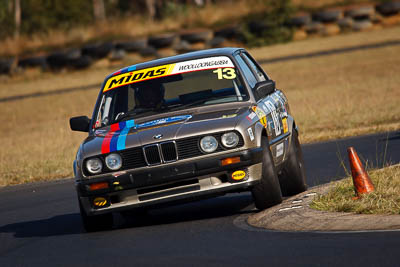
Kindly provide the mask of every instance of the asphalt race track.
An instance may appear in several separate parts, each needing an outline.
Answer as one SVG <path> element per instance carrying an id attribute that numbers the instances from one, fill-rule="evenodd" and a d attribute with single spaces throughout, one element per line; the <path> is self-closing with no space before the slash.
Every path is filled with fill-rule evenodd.
<path id="1" fill-rule="evenodd" d="M 183 266 L 399 266 L 400 231 L 381 232 L 332 233 L 275 232 L 253 228 L 245 224 L 247 216 L 255 212 L 250 194 L 232 194 L 217 198 L 153 211 L 146 215 L 136 216 L 131 214 L 125 219 L 117 214 L 117 228 L 111 231 L 86 234 L 82 228 L 72 179 L 70 179 L 61 181 L 17 186 L 0 189 L 0 266 Z M 342 177 L 344 173 L 340 161 L 344 160 L 347 166 L 347 146 L 354 146 L 361 158 L 378 167 L 387 162 L 395 164 L 400 162 L 400 132 L 393 132 L 383 134 L 363 136 L 328 142 L 312 144 L 303 146 L 309 186 L 317 185 Z"/>

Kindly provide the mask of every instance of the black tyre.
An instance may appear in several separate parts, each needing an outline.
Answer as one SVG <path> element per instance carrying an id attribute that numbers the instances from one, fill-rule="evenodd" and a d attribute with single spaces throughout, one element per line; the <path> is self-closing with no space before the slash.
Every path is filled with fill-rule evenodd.
<path id="1" fill-rule="evenodd" d="M 261 35 L 263 32 L 269 28 L 268 24 L 264 22 L 260 21 L 250 21 L 247 26 L 250 32 L 257 35 Z"/>
<path id="2" fill-rule="evenodd" d="M 114 47 L 114 45 L 110 42 L 106 42 L 104 43 L 97 43 L 89 44 L 85 45 L 82 49 L 82 55 L 86 55 L 89 56 L 94 59 L 101 59 L 107 57 L 111 52 Z"/>
<path id="3" fill-rule="evenodd" d="M 89 67 L 93 62 L 92 58 L 89 56 L 85 55 L 78 58 L 70 59 L 68 63 L 70 67 L 71 67 L 75 69 L 83 69 Z"/>
<path id="4" fill-rule="evenodd" d="M 294 130 L 292 134 L 292 138 L 288 156 L 279 178 L 283 195 L 288 196 L 294 195 L 303 192 L 307 189 L 303 158 L 302 151 L 298 138 L 297 131 Z"/>
<path id="5" fill-rule="evenodd" d="M 149 45 L 154 47 L 158 49 L 159 48 L 164 48 L 172 46 L 176 38 L 176 35 L 172 33 L 170 34 L 166 33 L 168 34 L 162 34 L 154 36 L 149 37 L 148 42 Z"/>
<path id="6" fill-rule="evenodd" d="M 311 16 L 308 14 L 298 14 L 291 18 L 289 23 L 291 26 L 300 27 L 304 26 L 311 23 Z"/>
<path id="7" fill-rule="evenodd" d="M 55 52 L 49 55 L 46 60 L 48 66 L 53 70 L 60 70 L 68 65 L 68 54 L 62 51 L 58 51 L 60 52 Z"/>
<path id="8" fill-rule="evenodd" d="M 147 39 L 135 39 L 137 40 L 123 41 L 116 43 L 115 48 L 124 50 L 128 52 L 136 52 L 147 47 Z"/>
<path id="9" fill-rule="evenodd" d="M 254 202 L 257 209 L 263 210 L 282 202 L 282 195 L 278 178 L 272 156 L 271 152 L 269 148 L 269 143 L 267 137 L 263 136 L 261 142 L 264 152 L 263 151 L 262 168 L 262 176 L 259 184 L 255 185 L 251 191 L 253 196 Z"/>
<path id="10" fill-rule="evenodd" d="M 11 58 L 3 59 L 0 58 L 0 74 L 10 74 L 12 70 L 12 65 L 13 67 L 14 61 L 16 59 Z"/>
<path id="11" fill-rule="evenodd" d="M 381 14 L 385 16 L 389 16 L 394 15 L 400 12 L 400 2 L 395 2 L 391 1 L 393 2 L 387 2 L 379 4 L 376 6 L 376 10 Z"/>
<path id="12" fill-rule="evenodd" d="M 231 25 L 223 28 L 217 29 L 219 30 L 214 31 L 214 37 L 222 37 L 226 39 L 235 40 L 239 40 L 243 38 L 243 33 L 238 25 Z"/>
<path id="13" fill-rule="evenodd" d="M 111 229 L 113 225 L 113 217 L 112 213 L 109 213 L 100 215 L 88 216 L 84 210 L 79 200 L 78 199 L 79 203 L 80 212 L 81 216 L 83 225 L 86 232 L 93 232 L 107 230 Z"/>
<path id="14" fill-rule="evenodd" d="M 368 19 L 374 15 L 375 13 L 375 8 L 372 6 L 366 5 L 368 6 L 364 6 L 356 7 L 350 9 L 345 12 L 345 16 L 347 17 L 351 17 L 356 20 L 364 20 Z"/>
<path id="15" fill-rule="evenodd" d="M 222 47 L 224 42 L 226 41 L 226 39 L 222 37 L 216 37 L 212 38 L 207 44 L 209 47 L 217 48 L 215 47 Z"/>
<path id="16" fill-rule="evenodd" d="M 319 21 L 325 23 L 337 22 L 337 21 L 343 17 L 343 11 L 339 10 L 322 10 L 324 11 L 317 12 L 313 14 L 313 20 Z"/>
<path id="17" fill-rule="evenodd" d="M 139 54 L 143 57 L 158 57 L 158 53 L 156 49 L 154 48 L 155 47 L 149 46 L 145 48 L 144 48 L 139 51 Z"/>
<path id="18" fill-rule="evenodd" d="M 46 69 L 47 67 L 46 57 L 44 56 L 36 56 L 32 57 L 27 57 L 29 58 L 20 59 L 18 63 L 18 67 L 26 68 L 29 67 L 41 67 L 42 69 Z"/>
<path id="19" fill-rule="evenodd" d="M 180 39 L 186 41 L 190 43 L 205 42 L 208 40 L 210 40 L 213 33 L 210 30 L 206 29 L 197 29 L 199 30 L 186 31 L 181 33 L 180 35 Z"/>

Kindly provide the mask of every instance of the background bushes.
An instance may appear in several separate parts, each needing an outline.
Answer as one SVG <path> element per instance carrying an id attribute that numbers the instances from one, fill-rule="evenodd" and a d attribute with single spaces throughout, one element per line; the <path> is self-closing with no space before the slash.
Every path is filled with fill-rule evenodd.
<path id="1" fill-rule="evenodd" d="M 63 29 L 67 30 L 75 26 L 87 24 L 93 20 L 92 1 L 70 0 L 21 0 L 21 24 L 20 33 L 30 35 L 36 33 L 45 33 L 52 29 Z M 0 38 L 4 38 L 13 34 L 15 30 L 13 0 L 2 0 L 0 3 L 0 26 L 1 24 Z"/>

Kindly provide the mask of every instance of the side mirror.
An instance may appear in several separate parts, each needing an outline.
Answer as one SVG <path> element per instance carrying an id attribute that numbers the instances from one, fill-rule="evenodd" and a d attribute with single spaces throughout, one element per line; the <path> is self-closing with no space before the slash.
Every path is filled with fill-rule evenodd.
<path id="1" fill-rule="evenodd" d="M 78 117 L 74 117 L 70 118 L 70 126 L 71 130 L 76 131 L 89 132 L 90 119 L 86 116 L 80 116 Z"/>
<path id="2" fill-rule="evenodd" d="M 275 90 L 276 89 L 275 82 L 271 80 L 267 80 L 269 81 L 265 81 L 259 82 L 255 85 L 254 90 L 257 100 L 263 98 L 269 94 L 273 93 Z"/>

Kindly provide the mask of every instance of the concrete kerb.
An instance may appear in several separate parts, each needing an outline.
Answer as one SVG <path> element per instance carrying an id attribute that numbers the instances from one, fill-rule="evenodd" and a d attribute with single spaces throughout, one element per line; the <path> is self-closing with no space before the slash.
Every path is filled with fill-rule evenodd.
<path id="1" fill-rule="evenodd" d="M 336 184 L 330 183 L 328 184 L 314 187 L 305 192 L 287 199 L 278 205 L 266 210 L 250 216 L 247 220 L 248 224 L 254 227 L 278 231 L 328 232 L 349 231 L 371 231 L 394 230 L 400 230 L 400 215 L 368 215 L 351 213 L 318 211 L 310 208 L 310 204 L 315 196 L 325 194 Z"/>

